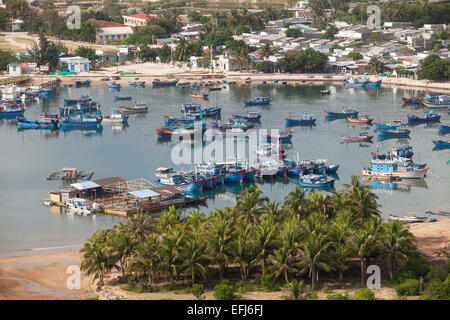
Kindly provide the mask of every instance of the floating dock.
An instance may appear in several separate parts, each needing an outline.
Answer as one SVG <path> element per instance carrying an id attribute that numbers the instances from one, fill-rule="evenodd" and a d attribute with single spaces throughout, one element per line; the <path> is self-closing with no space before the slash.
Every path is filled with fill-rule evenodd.
<path id="1" fill-rule="evenodd" d="M 59 191 L 50 192 L 50 199 L 42 201 L 44 205 L 62 207 L 67 207 L 66 203 L 69 199 L 78 198 L 85 199 L 98 205 L 99 209 L 97 212 L 122 216 L 127 216 L 135 213 L 141 211 L 146 213 L 164 210 L 172 206 L 176 207 L 180 207 L 202 203 L 206 201 L 207 197 L 191 197 L 186 195 L 184 189 L 176 186 L 168 186 L 158 187 L 142 178 L 134 180 L 125 180 L 119 177 L 112 177 L 91 181 L 86 181 L 61 187 Z"/>

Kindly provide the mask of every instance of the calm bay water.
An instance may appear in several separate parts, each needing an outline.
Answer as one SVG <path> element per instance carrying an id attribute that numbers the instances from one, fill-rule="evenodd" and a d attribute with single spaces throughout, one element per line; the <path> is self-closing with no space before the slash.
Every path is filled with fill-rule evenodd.
<path id="1" fill-rule="evenodd" d="M 0 257 L 33 252 L 46 248 L 68 248 L 80 245 L 100 226 L 111 227 L 123 218 L 113 216 L 99 215 L 88 217 L 67 215 L 43 206 L 40 201 L 48 197 L 49 191 L 57 189 L 61 182 L 45 180 L 48 173 L 66 167 L 95 171 L 94 179 L 115 176 L 131 179 L 142 177 L 153 182 L 155 169 L 161 166 L 173 166 L 170 155 L 175 142 L 158 143 L 155 130 L 163 124 L 163 115 L 179 116 L 181 104 L 189 102 L 191 89 L 168 88 L 144 89 L 125 87 L 119 92 L 111 92 L 105 87 L 85 88 L 58 88 L 54 98 L 30 105 L 25 114 L 27 118 L 37 118 L 41 112 L 56 112 L 65 97 L 78 98 L 85 94 L 91 96 L 102 105 L 102 110 L 106 115 L 113 109 L 128 102 L 113 102 L 114 95 L 133 96 L 132 104 L 143 99 L 149 106 L 149 113 L 145 115 L 130 115 L 128 128 L 115 129 L 110 125 L 103 125 L 102 132 L 27 130 L 18 132 L 16 123 L 0 119 Z M 393 119 L 405 119 L 408 113 L 422 114 L 425 109 L 403 105 L 400 96 L 421 95 L 425 93 L 401 89 L 361 90 L 346 89 L 341 86 L 331 86 L 332 95 L 321 97 L 320 92 L 325 86 L 256 86 L 232 87 L 211 93 L 209 104 L 222 104 L 222 119 L 226 120 L 233 114 L 247 112 L 242 101 L 249 96 L 269 95 L 273 97 L 272 106 L 259 108 L 262 112 L 261 128 L 274 129 L 284 129 L 284 118 L 290 114 L 298 118 L 302 112 L 314 112 L 317 118 L 317 126 L 312 128 L 294 127 L 293 146 L 287 150 L 290 158 L 298 154 L 300 159 L 328 159 L 329 163 L 340 163 L 336 190 L 349 181 L 352 174 L 360 175 L 363 167 L 368 166 L 371 152 L 376 150 L 376 136 L 373 144 L 361 145 L 357 143 L 341 144 L 340 134 L 358 135 L 362 126 L 349 126 L 346 120 L 324 121 L 323 109 L 350 107 L 357 109 L 362 114 L 374 116 L 376 123 Z M 410 140 L 399 140 L 395 139 L 378 142 L 379 151 L 387 151 L 399 144 L 412 143 L 416 162 L 426 162 L 431 168 L 425 181 L 404 181 L 398 184 L 372 189 L 378 195 L 384 217 L 391 213 L 402 215 L 407 212 L 423 212 L 429 210 L 448 210 L 450 206 L 450 165 L 446 165 L 450 150 L 432 151 L 432 139 L 437 138 L 437 125 L 420 125 L 413 127 Z M 208 207 L 200 209 L 206 213 L 213 209 L 233 205 L 239 191 L 227 188 L 207 201 Z M 275 182 L 260 184 L 262 191 L 273 200 L 282 201 L 286 194 L 295 188 L 294 183 Z M 443 109 L 441 123 L 450 123 L 450 115 Z M 375 127 L 371 127 L 366 131 L 373 132 Z"/>

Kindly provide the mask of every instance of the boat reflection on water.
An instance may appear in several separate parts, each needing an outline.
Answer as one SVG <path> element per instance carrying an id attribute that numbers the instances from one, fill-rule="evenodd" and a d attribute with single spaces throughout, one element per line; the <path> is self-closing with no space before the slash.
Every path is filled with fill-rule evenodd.
<path id="1" fill-rule="evenodd" d="M 112 124 L 111 126 L 112 130 L 114 133 L 124 131 L 126 131 L 126 128 L 129 126 L 128 123 L 125 123 L 121 124 Z"/>
<path id="2" fill-rule="evenodd" d="M 77 128 L 65 127 L 61 127 L 59 130 L 61 131 L 66 135 L 73 131 L 81 131 L 84 136 L 101 136 L 103 132 L 103 127 L 101 126 L 97 128 Z"/>
<path id="3" fill-rule="evenodd" d="M 400 144 L 409 144 L 408 139 L 409 141 L 410 137 L 405 137 L 387 136 L 378 136 L 377 140 L 379 141 L 383 141 L 388 140 L 397 139 L 397 143 Z"/>
<path id="4" fill-rule="evenodd" d="M 404 179 L 396 181 L 385 181 L 374 179 L 369 178 L 371 177 L 363 177 L 363 180 L 369 188 L 378 190 L 393 191 L 410 192 L 412 188 L 420 188 L 429 189 L 425 179 Z"/>

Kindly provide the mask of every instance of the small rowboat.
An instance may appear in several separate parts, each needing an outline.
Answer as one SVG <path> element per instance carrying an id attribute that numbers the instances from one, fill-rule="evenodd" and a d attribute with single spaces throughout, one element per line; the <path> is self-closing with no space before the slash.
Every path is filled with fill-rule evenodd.
<path id="1" fill-rule="evenodd" d="M 355 117 L 348 117 L 347 120 L 352 124 L 371 124 L 374 119 L 369 117 L 370 116 L 364 115 L 359 118 L 359 119 Z"/>
<path id="2" fill-rule="evenodd" d="M 425 222 L 427 219 L 427 217 L 408 216 L 401 217 L 393 215 L 389 215 L 389 217 L 391 220 L 395 220 L 400 221 L 411 223 L 416 223 Z"/>
<path id="3" fill-rule="evenodd" d="M 192 93 L 191 96 L 191 98 L 196 99 L 207 99 L 209 95 L 208 93 Z"/>
<path id="4" fill-rule="evenodd" d="M 450 148 L 450 141 L 436 140 L 434 140 L 432 141 L 435 146 L 435 148 Z"/>
<path id="5" fill-rule="evenodd" d="M 114 99 L 114 101 L 131 101 L 132 99 L 132 97 L 131 96 L 123 97 L 115 96 Z"/>
<path id="6" fill-rule="evenodd" d="M 145 105 L 147 104 L 137 104 L 133 107 L 125 107 L 123 106 L 119 107 L 119 110 L 125 114 L 131 114 L 144 113 L 148 113 L 148 107 Z"/>
<path id="7" fill-rule="evenodd" d="M 369 135 L 366 134 L 366 133 L 362 133 L 358 136 L 342 136 L 341 134 L 341 138 L 343 142 L 363 142 L 372 141 L 370 140 L 374 137 Z"/>
<path id="8" fill-rule="evenodd" d="M 102 115 L 102 122 L 105 123 L 119 124 L 123 124 L 127 123 L 128 117 L 122 113 L 112 113 L 110 116 Z"/>

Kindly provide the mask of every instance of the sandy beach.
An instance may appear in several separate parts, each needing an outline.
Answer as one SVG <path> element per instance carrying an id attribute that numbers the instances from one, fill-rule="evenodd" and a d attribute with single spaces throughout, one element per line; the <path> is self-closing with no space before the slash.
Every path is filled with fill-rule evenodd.
<path id="1" fill-rule="evenodd" d="M 81 288 L 77 290 L 71 290 L 67 288 L 67 280 L 70 275 L 67 268 L 72 265 L 80 266 L 82 256 L 77 252 L 66 252 L 62 253 L 21 257 L 4 258 L 0 259 L 0 299 L 4 300 L 13 299 L 19 300 L 24 299 L 82 299 L 97 296 L 101 299 L 152 299 L 156 300 L 165 299 L 193 299 L 194 297 L 189 293 L 182 292 L 164 291 L 152 293 L 136 293 L 122 290 L 117 286 L 105 286 L 101 291 L 97 291 L 94 283 L 85 276 L 81 275 Z M 416 237 L 418 249 L 429 257 L 432 263 L 442 263 L 446 259 L 438 252 L 442 249 L 450 249 L 450 219 L 444 218 L 432 223 L 419 223 L 410 225 L 410 230 Z M 286 292 L 273 292 L 269 293 L 257 291 L 246 293 L 243 299 L 282 299 Z M 378 298 L 392 299 L 396 298 L 395 290 L 387 287 L 379 289 L 376 293 Z M 213 299 L 212 292 L 206 292 L 206 299 Z M 113 276 L 109 275 L 105 277 L 106 282 Z"/>

